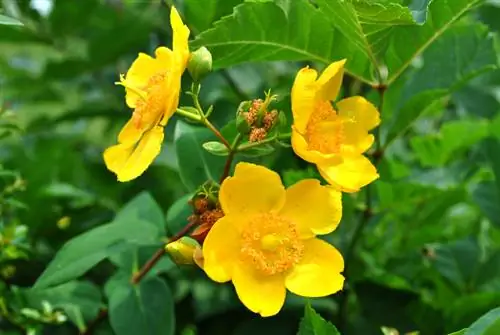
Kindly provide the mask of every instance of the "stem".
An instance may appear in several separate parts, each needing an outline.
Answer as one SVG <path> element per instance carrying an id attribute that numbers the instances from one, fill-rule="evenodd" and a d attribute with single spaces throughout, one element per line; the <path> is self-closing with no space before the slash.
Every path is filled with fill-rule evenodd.
<path id="1" fill-rule="evenodd" d="M 160 247 L 153 255 L 143 266 L 139 271 L 134 274 L 131 280 L 131 284 L 136 284 L 140 282 L 143 277 L 148 273 L 161 258 L 166 252 L 164 246 Z M 173 236 L 169 238 L 167 244 L 178 240 L 187 234 L 197 223 L 196 221 L 192 221 L 186 225 L 183 229 Z"/>
<path id="2" fill-rule="evenodd" d="M 222 176 L 221 176 L 219 184 L 223 184 L 221 183 L 226 179 L 230 172 L 230 168 L 235 155 L 237 153 L 238 149 L 237 147 L 242 138 L 241 134 L 239 133 L 238 133 L 229 149 L 229 153 L 225 164 Z"/>
<path id="3" fill-rule="evenodd" d="M 242 145 L 237 148 L 237 151 L 243 151 L 247 150 L 251 148 L 257 147 L 263 144 L 269 143 L 277 139 L 277 136 L 273 136 L 271 137 L 258 142 L 247 143 Z"/>
<path id="4" fill-rule="evenodd" d="M 194 121 L 201 122 L 202 120 L 202 118 L 197 114 L 192 113 L 178 108 L 177 110 L 176 108 L 176 113 L 184 117 Z"/>
<path id="5" fill-rule="evenodd" d="M 209 111 L 206 115 L 199 101 L 199 97 L 200 85 L 195 83 L 192 83 L 190 95 L 192 96 L 194 107 L 198 110 L 199 115 L 197 115 L 198 119 L 197 121 L 201 122 L 203 124 L 215 134 L 216 136 L 223 144 L 228 150 L 231 150 L 231 145 L 214 125 L 209 121 L 207 117 L 211 112 L 213 108 L 209 108 Z"/>
<path id="6" fill-rule="evenodd" d="M 231 150 L 231 145 L 220 132 L 207 118 L 203 118 L 202 121 L 202 123 L 216 135 L 216 136 L 223 144 L 228 150 Z"/>

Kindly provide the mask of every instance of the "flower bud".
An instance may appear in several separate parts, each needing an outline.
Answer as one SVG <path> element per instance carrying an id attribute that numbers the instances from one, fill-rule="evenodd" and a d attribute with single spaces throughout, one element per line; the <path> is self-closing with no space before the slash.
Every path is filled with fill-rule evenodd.
<path id="1" fill-rule="evenodd" d="M 165 246 L 165 250 L 176 264 L 194 264 L 193 256 L 196 248 L 199 248 L 199 244 L 194 239 L 187 237 L 183 237 L 176 241 L 169 243 Z"/>
<path id="2" fill-rule="evenodd" d="M 197 51 L 192 52 L 188 64 L 188 70 L 191 76 L 195 82 L 200 82 L 212 69 L 212 56 L 208 49 L 204 47 L 200 47 Z"/>

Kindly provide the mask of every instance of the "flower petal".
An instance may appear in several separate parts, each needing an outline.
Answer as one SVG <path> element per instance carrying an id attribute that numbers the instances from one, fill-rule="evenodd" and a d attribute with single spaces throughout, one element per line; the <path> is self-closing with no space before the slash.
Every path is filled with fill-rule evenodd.
<path id="1" fill-rule="evenodd" d="M 345 59 L 339 61 L 331 63 L 322 73 L 318 79 L 317 83 L 319 87 L 318 90 L 318 99 L 330 101 L 335 100 L 337 96 L 341 86 L 344 72 L 344 65 L 346 61 Z"/>
<path id="2" fill-rule="evenodd" d="M 164 71 L 169 71 L 171 68 L 173 64 L 174 60 L 174 55 L 173 51 L 166 47 L 162 46 L 159 46 L 155 51 L 156 60 L 157 60 Z"/>
<path id="3" fill-rule="evenodd" d="M 134 179 L 142 174 L 153 161 L 160 152 L 164 135 L 162 127 L 156 126 L 144 134 L 135 148 L 129 143 L 121 144 L 108 148 L 104 153 L 104 159 L 106 164 L 110 170 L 117 174 L 118 181 L 124 182 Z"/>
<path id="4" fill-rule="evenodd" d="M 322 186 L 318 180 L 314 179 L 305 179 L 293 185 L 286 190 L 286 202 L 279 214 L 287 217 L 297 224 L 299 228 L 299 233 L 302 238 L 307 238 L 312 237 L 317 234 L 327 234 L 335 230 L 340 222 L 342 214 L 342 210 L 341 193 L 333 188 L 328 186 Z"/>
<path id="5" fill-rule="evenodd" d="M 135 108 L 138 100 L 143 98 L 137 93 L 144 89 L 148 82 L 150 77 L 162 70 L 161 63 L 147 54 L 139 53 L 139 54 L 135 61 L 133 62 L 121 84 L 126 88 L 126 103 L 131 108 Z"/>
<path id="6" fill-rule="evenodd" d="M 109 170 L 116 174 L 120 171 L 123 166 L 125 165 L 128 158 L 132 152 L 135 146 L 135 143 L 125 143 L 123 144 L 118 144 L 110 147 L 105 150 L 103 154 L 105 164 Z"/>
<path id="7" fill-rule="evenodd" d="M 374 136 L 368 133 L 366 129 L 363 126 L 356 122 L 348 120 L 346 120 L 343 125 L 343 135 L 344 137 L 341 146 L 342 153 L 351 154 L 361 154 L 370 148 L 374 141 Z"/>
<path id="8" fill-rule="evenodd" d="M 118 142 L 121 143 L 133 144 L 137 143 L 140 139 L 142 135 L 147 128 L 143 127 L 142 124 L 136 122 L 133 115 L 121 130 L 118 136 Z"/>
<path id="9" fill-rule="evenodd" d="M 279 175 L 275 172 L 265 167 L 249 163 L 241 162 L 236 165 L 234 176 L 226 178 L 222 184 L 219 193 L 219 200 L 223 210 L 226 215 L 230 214 L 245 215 L 272 211 L 281 209 L 285 199 L 285 191 Z"/>
<path id="10" fill-rule="evenodd" d="M 173 46 L 174 54 L 177 60 L 182 72 L 183 72 L 186 66 L 189 56 L 189 52 L 188 41 L 190 32 L 187 26 L 183 22 L 179 14 L 173 5 L 171 9 L 170 19 L 171 25 L 173 32 Z"/>
<path id="11" fill-rule="evenodd" d="M 344 261 L 342 256 L 336 248 L 322 240 L 316 238 L 304 241 L 305 246 L 303 258 L 293 269 L 285 279 L 286 288 L 295 294 L 306 297 L 323 297 L 337 292 L 343 288 L 344 277 L 341 273 L 344 269 Z"/>
<path id="12" fill-rule="evenodd" d="M 338 155 L 334 154 L 324 154 L 318 151 L 314 150 L 309 150 L 308 147 L 309 146 L 304 136 L 298 132 L 294 126 L 292 126 L 291 144 L 294 151 L 297 155 L 306 161 L 317 164 L 321 163 L 338 164 L 342 161 L 342 157 Z"/>
<path id="13" fill-rule="evenodd" d="M 232 277 L 234 267 L 238 261 L 240 235 L 239 226 L 243 223 L 239 220 L 243 219 L 235 216 L 228 216 L 226 215 L 217 221 L 210 230 L 203 244 L 204 270 L 211 279 L 220 283 L 229 281 Z"/>
<path id="14" fill-rule="evenodd" d="M 315 81 L 317 77 L 317 73 L 316 70 L 305 67 L 300 70 L 297 74 L 291 92 L 291 102 L 293 117 L 293 124 L 300 133 L 304 133 L 311 114 L 313 113 L 316 100 L 316 90 L 317 86 Z"/>
<path id="15" fill-rule="evenodd" d="M 354 156 L 343 156 L 344 160 L 343 163 L 336 165 L 318 165 L 318 170 L 325 180 L 332 185 L 337 186 L 344 192 L 357 192 L 362 187 L 367 185 L 378 178 L 379 176 L 375 167 L 367 158 L 362 155 L 356 155 Z"/>
<path id="16" fill-rule="evenodd" d="M 374 128 L 379 125 L 380 121 L 380 115 L 376 107 L 364 98 L 360 96 L 356 96 L 341 100 L 337 104 L 339 115 L 344 118 L 350 118 L 366 131 L 368 131 Z"/>
<path id="17" fill-rule="evenodd" d="M 233 281 L 237 294 L 242 303 L 250 310 L 255 313 L 259 313 L 261 316 L 266 317 L 275 315 L 279 312 L 285 302 L 286 292 L 283 275 L 265 276 L 259 274 L 247 264 L 240 262 L 238 266 L 234 268 Z"/>

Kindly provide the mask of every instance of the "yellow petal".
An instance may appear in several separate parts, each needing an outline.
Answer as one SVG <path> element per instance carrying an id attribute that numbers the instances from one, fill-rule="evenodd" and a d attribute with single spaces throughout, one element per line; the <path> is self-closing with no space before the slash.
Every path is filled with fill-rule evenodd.
<path id="1" fill-rule="evenodd" d="M 144 134 L 135 148 L 130 144 L 120 144 L 106 150 L 104 154 L 104 159 L 109 169 L 117 174 L 118 181 L 125 182 L 134 179 L 142 174 L 153 161 L 160 152 L 164 135 L 162 127 L 156 126 Z"/>
<path id="2" fill-rule="evenodd" d="M 172 67 L 174 59 L 173 58 L 173 52 L 169 48 L 162 46 L 158 47 L 155 51 L 155 55 L 157 60 L 162 68 L 167 71 Z"/>
<path id="3" fill-rule="evenodd" d="M 341 117 L 351 119 L 358 124 L 367 131 L 372 129 L 379 125 L 380 121 L 380 115 L 376 107 L 364 98 L 360 96 L 356 96 L 348 98 L 342 100 L 337 103 L 338 110 Z"/>
<path id="4" fill-rule="evenodd" d="M 161 65 L 157 60 L 148 55 L 140 52 L 138 56 L 132 64 L 126 75 L 125 79 L 122 81 L 122 85 L 125 86 L 126 92 L 126 103 L 131 108 L 135 108 L 138 100 L 143 98 L 138 94 L 147 84 L 151 76 L 161 71 L 162 70 Z"/>
<path id="5" fill-rule="evenodd" d="M 325 180 L 332 185 L 339 187 L 343 192 L 357 192 L 361 187 L 365 186 L 378 178 L 379 176 L 375 167 L 367 158 L 361 155 L 357 155 L 355 156 L 343 156 L 344 160 L 342 164 L 334 165 L 318 165 L 318 170 Z"/>
<path id="6" fill-rule="evenodd" d="M 299 233 L 302 238 L 308 238 L 318 234 L 327 234 L 335 230 L 340 222 L 342 214 L 342 210 L 341 193 L 333 188 L 328 186 L 322 186 L 318 180 L 312 179 L 305 179 L 293 185 L 286 190 L 286 202 L 280 214 L 287 217 L 297 224 L 299 229 Z"/>
<path id="7" fill-rule="evenodd" d="M 304 241 L 304 254 L 302 259 L 293 269 L 285 279 L 286 288 L 295 294 L 306 297 L 323 297 L 337 292 L 343 288 L 344 277 L 341 273 L 344 269 L 344 264 L 343 257 L 335 247 L 320 239 L 316 238 Z"/>
<path id="8" fill-rule="evenodd" d="M 142 124 L 136 122 L 133 116 L 125 125 L 121 130 L 118 136 L 118 142 L 121 143 L 134 144 L 138 142 L 144 132 L 147 128 L 143 127 Z"/>
<path id="9" fill-rule="evenodd" d="M 222 208 L 225 214 L 247 215 L 278 210 L 282 208 L 285 198 L 285 191 L 279 175 L 275 172 L 265 167 L 249 163 L 241 162 L 236 165 L 234 176 L 226 178 L 222 184 L 219 193 L 219 199 Z"/>
<path id="10" fill-rule="evenodd" d="M 179 62 L 179 64 L 183 71 L 187 63 L 189 56 L 189 52 L 188 41 L 190 32 L 187 26 L 183 24 L 181 17 L 173 5 L 171 9 L 170 19 L 171 25 L 173 32 L 173 48 L 174 54 Z"/>
<path id="11" fill-rule="evenodd" d="M 304 136 L 299 133 L 293 125 L 292 127 L 291 143 L 294 151 L 297 155 L 306 161 L 317 164 L 321 163 L 330 164 L 338 164 L 342 161 L 342 157 L 338 155 L 334 154 L 324 154 L 318 151 L 308 149 L 309 146 Z"/>
<path id="12" fill-rule="evenodd" d="M 259 313 L 261 316 L 266 317 L 276 315 L 280 310 L 284 303 L 286 295 L 286 291 L 284 283 L 284 279 L 282 275 L 264 276 L 257 273 L 247 264 L 241 262 L 234 268 L 233 281 L 237 294 L 242 303 L 250 310 L 255 313 Z"/>
<path id="13" fill-rule="evenodd" d="M 242 224 L 239 217 L 227 215 L 218 220 L 210 230 L 203 244 L 204 270 L 211 279 L 217 282 L 226 282 L 231 280 L 234 266 L 237 264 L 239 252 L 240 233 L 239 226 Z"/>
<path id="14" fill-rule="evenodd" d="M 132 152 L 135 146 L 135 143 L 126 143 L 124 144 L 118 144 L 110 147 L 105 150 L 103 154 L 104 161 L 108 169 L 116 174 L 125 165 L 128 158 Z"/>
<path id="15" fill-rule="evenodd" d="M 341 86 L 344 72 L 344 65 L 346 61 L 345 59 L 339 61 L 331 63 L 322 73 L 318 79 L 318 99 L 330 101 L 335 100 L 337 96 Z"/>
<path id="16" fill-rule="evenodd" d="M 168 121 L 173 115 L 175 113 L 179 103 L 179 98 L 181 81 L 179 77 L 172 79 L 169 83 L 169 91 L 170 95 L 166 100 L 166 104 L 164 113 L 160 122 L 160 125 L 165 126 L 168 122 Z"/>
<path id="17" fill-rule="evenodd" d="M 293 124 L 300 133 L 304 133 L 311 114 L 313 113 L 316 101 L 316 90 L 317 86 L 315 81 L 317 77 L 317 72 L 313 69 L 307 67 L 301 69 L 297 74 L 291 92 L 291 105 L 293 117 Z"/>
<path id="18" fill-rule="evenodd" d="M 342 153 L 358 154 L 362 154 L 370 148 L 374 141 L 374 136 L 368 133 L 366 129 L 363 126 L 356 122 L 347 120 L 343 125 L 343 139 L 342 143 L 341 148 Z"/>

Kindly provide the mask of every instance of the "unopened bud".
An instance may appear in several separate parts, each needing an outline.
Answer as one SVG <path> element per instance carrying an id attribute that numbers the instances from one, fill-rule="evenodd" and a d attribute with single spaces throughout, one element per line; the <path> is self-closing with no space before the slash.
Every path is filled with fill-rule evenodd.
<path id="1" fill-rule="evenodd" d="M 188 63 L 188 70 L 191 76 L 195 82 L 200 82 L 212 69 L 212 55 L 206 47 L 200 47 L 197 51 L 192 52 Z"/>
<path id="2" fill-rule="evenodd" d="M 193 258 L 194 252 L 199 245 L 197 241 L 191 238 L 187 237 L 183 237 L 176 241 L 169 243 L 165 246 L 165 249 L 169 255 L 176 264 L 194 264 L 194 260 Z"/>

